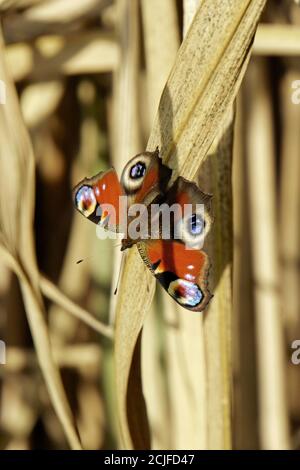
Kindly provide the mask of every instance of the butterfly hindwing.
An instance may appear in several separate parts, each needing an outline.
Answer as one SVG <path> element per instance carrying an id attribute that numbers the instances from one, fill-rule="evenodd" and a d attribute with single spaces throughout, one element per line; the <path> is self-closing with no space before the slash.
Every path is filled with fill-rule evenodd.
<path id="1" fill-rule="evenodd" d="M 175 182 L 167 192 L 165 196 L 165 201 L 168 207 L 172 207 L 175 203 L 179 210 L 174 212 L 174 227 L 173 232 L 187 247 L 198 249 L 202 249 L 205 239 L 209 232 L 212 223 L 211 208 L 211 200 L 212 196 L 201 191 L 195 183 L 189 181 L 182 177 L 178 177 Z"/>
<path id="2" fill-rule="evenodd" d="M 207 254 L 201 250 L 186 250 L 184 244 L 175 241 L 161 240 L 150 240 L 145 242 L 139 242 L 137 245 L 140 255 L 145 263 L 170 296 L 183 307 L 193 311 L 201 311 L 206 307 L 212 296 L 208 288 L 209 259 Z"/>

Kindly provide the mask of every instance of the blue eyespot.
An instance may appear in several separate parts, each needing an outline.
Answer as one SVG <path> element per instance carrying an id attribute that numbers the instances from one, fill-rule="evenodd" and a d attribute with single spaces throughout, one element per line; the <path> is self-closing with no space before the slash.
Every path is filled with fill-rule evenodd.
<path id="1" fill-rule="evenodd" d="M 195 307 L 200 304 L 203 298 L 203 293 L 198 285 L 192 282 L 179 278 L 169 283 L 168 293 L 174 298 L 182 305 L 188 307 Z"/>
<path id="2" fill-rule="evenodd" d="M 93 214 L 97 205 L 96 198 L 92 187 L 88 186 L 82 186 L 78 191 L 76 194 L 75 199 L 76 206 L 79 211 L 85 216 L 88 217 Z"/>
<path id="3" fill-rule="evenodd" d="M 133 179 L 137 179 L 142 178 L 145 174 L 146 170 L 146 166 L 145 163 L 141 162 L 138 162 L 132 166 L 130 170 L 130 177 Z"/>
<path id="4" fill-rule="evenodd" d="M 199 235 L 203 232 L 205 224 L 203 219 L 197 214 L 192 214 L 188 221 L 188 231 L 193 235 Z"/>

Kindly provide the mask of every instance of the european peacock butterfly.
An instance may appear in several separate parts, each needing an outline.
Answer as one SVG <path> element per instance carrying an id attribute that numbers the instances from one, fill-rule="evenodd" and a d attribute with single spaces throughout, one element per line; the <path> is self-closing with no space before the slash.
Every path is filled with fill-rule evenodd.
<path id="1" fill-rule="evenodd" d="M 174 183 L 170 183 L 172 170 L 163 164 L 157 148 L 155 152 L 145 152 L 135 156 L 126 164 L 119 182 L 116 170 L 112 168 L 93 177 L 84 179 L 73 190 L 74 203 L 79 212 L 95 223 L 115 233 L 120 232 L 124 234 L 122 241 L 122 251 L 136 244 L 143 261 L 172 298 L 182 306 L 193 311 L 201 311 L 206 307 L 212 296 L 208 288 L 209 260 L 207 253 L 202 249 L 204 238 L 209 231 L 212 220 L 211 215 L 211 195 L 203 193 L 195 184 L 179 176 Z M 172 216 L 166 225 L 162 208 L 167 208 Z"/>

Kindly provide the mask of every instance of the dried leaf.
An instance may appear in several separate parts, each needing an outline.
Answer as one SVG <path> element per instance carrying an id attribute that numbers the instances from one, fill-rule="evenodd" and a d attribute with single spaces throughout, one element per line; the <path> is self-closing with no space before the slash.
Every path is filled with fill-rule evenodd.
<path id="1" fill-rule="evenodd" d="M 174 169 L 176 174 L 180 174 L 190 179 L 195 177 L 215 137 L 228 116 L 228 111 L 232 105 L 245 70 L 251 45 L 259 17 L 265 4 L 264 0 L 242 1 L 233 0 L 225 3 L 219 0 L 212 2 L 204 0 L 199 9 L 180 49 L 173 69 L 164 91 L 148 144 L 148 149 L 153 150 L 158 144 L 164 161 L 169 163 Z M 143 265 L 135 248 L 129 254 L 125 268 L 117 306 L 116 341 L 116 358 L 118 394 L 118 406 L 124 446 L 128 448 L 136 446 L 128 428 L 126 403 L 128 379 L 134 350 L 146 314 L 149 309 L 153 297 L 155 281 Z M 212 263 L 219 253 L 214 253 Z"/>
<path id="2" fill-rule="evenodd" d="M 73 449 L 81 449 L 81 444 L 73 420 L 72 414 L 63 387 L 58 368 L 53 359 L 50 344 L 50 340 L 45 318 L 45 312 L 39 287 L 39 275 L 35 255 L 33 231 L 34 204 L 35 198 L 35 163 L 31 143 L 22 119 L 15 90 L 5 66 L 4 59 L 2 37 L 0 37 L 0 77 L 5 82 L 7 91 L 6 104 L 0 106 L 0 127 L 1 137 L 0 160 L 1 193 L 0 202 L 0 231 L 1 255 L 15 271 L 19 279 L 28 320 L 40 365 L 53 405 L 60 420 L 70 445 Z"/>

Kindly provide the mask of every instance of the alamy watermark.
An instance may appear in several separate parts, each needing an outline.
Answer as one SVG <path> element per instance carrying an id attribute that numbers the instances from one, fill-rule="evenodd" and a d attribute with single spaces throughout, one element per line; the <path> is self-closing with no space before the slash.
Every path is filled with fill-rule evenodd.
<path id="1" fill-rule="evenodd" d="M 294 80 L 291 85 L 291 88 L 295 91 L 293 91 L 291 96 L 291 100 L 293 104 L 298 105 L 300 104 L 300 80 Z"/>
<path id="2" fill-rule="evenodd" d="M 124 249 L 141 240 L 155 239 L 168 240 L 180 240 L 184 242 L 186 249 L 201 249 L 204 243 L 204 239 L 209 229 L 210 222 L 208 214 L 205 213 L 205 204 L 192 204 L 188 203 L 184 204 L 174 203 L 170 205 L 166 203 L 153 203 L 149 205 L 138 203 L 128 205 L 128 196 L 119 196 L 117 201 L 112 204 L 108 203 L 103 203 L 99 204 L 97 200 L 100 191 L 98 187 L 94 188 L 88 185 L 83 185 L 77 192 L 75 196 L 75 201 L 77 209 L 85 216 L 97 224 L 96 235 L 101 239 L 109 238 L 114 239 L 118 238 L 118 234 L 123 234 L 125 237 L 122 244 Z"/>
<path id="3" fill-rule="evenodd" d="M 0 105 L 2 105 L 6 104 L 6 86 L 4 81 L 0 80 Z"/>
<path id="4" fill-rule="evenodd" d="M 295 365 L 299 365 L 300 363 L 300 340 L 298 339 L 299 340 L 294 340 L 291 345 L 291 348 L 295 350 L 292 354 L 291 357 L 291 362 Z"/>
<path id="5" fill-rule="evenodd" d="M 199 249 L 203 248 L 205 231 L 204 204 L 186 204 L 182 205 L 175 203 L 170 206 L 166 203 L 158 204 L 153 203 L 149 206 L 142 204 L 132 204 L 127 209 L 127 197 L 122 195 L 119 199 L 119 213 L 116 213 L 115 206 L 108 204 L 103 204 L 97 207 L 96 214 L 98 221 L 96 232 L 98 238 L 116 238 L 114 231 L 114 226 L 118 224 L 118 232 L 123 234 L 131 240 L 138 240 L 157 239 L 168 240 L 172 239 L 177 240 L 184 240 L 187 249 Z M 102 231 L 103 227 L 109 231 Z"/>

